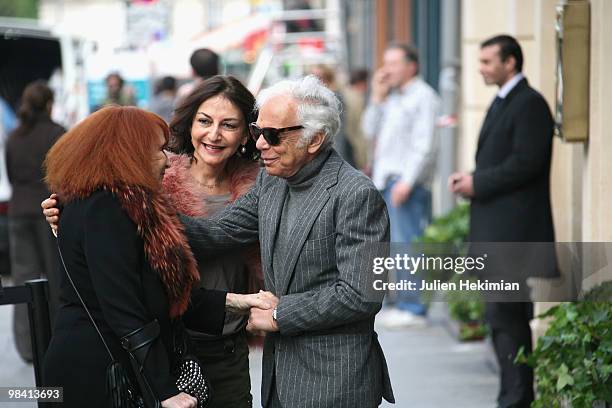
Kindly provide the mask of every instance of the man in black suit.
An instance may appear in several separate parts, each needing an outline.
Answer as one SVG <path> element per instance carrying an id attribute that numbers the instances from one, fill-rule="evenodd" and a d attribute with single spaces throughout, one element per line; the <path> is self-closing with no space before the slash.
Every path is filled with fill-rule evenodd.
<path id="1" fill-rule="evenodd" d="M 471 199 L 470 242 L 521 242 L 521 258 L 531 259 L 523 262 L 523 268 L 512 268 L 514 277 L 521 274 L 522 285 L 527 276 L 555 277 L 558 272 L 553 248 L 542 255 L 535 243 L 554 242 L 554 231 L 550 201 L 550 184 L 549 180 L 552 150 L 553 121 L 547 102 L 537 91 L 530 87 L 522 72 L 523 58 L 520 44 L 512 37 L 501 34 L 482 43 L 480 53 L 480 72 L 487 85 L 497 85 L 500 90 L 488 111 L 480 133 L 476 157 L 476 168 L 473 173 L 455 173 L 449 177 L 449 187 L 452 192 Z M 533 316 L 533 304 L 529 302 L 491 302 L 486 304 L 486 316 L 501 372 L 501 384 L 498 402 L 500 408 L 528 407 L 533 399 L 533 372 L 529 367 L 512 363 L 521 345 L 528 354 L 531 350 L 531 332 L 529 323 Z M 502 244 L 504 254 L 516 253 L 516 244 Z M 536 266 L 531 258 L 525 257 L 523 251 L 534 253 L 539 258 Z M 504 256 L 504 264 L 513 263 L 515 256 Z"/>

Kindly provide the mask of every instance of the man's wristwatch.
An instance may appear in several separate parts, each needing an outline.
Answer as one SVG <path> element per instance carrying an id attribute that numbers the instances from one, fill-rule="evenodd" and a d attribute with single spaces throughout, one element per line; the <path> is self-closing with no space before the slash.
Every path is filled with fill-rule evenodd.
<path id="1" fill-rule="evenodd" d="M 276 322 L 277 320 L 277 308 L 274 308 L 273 311 L 272 316 L 274 321 Z"/>

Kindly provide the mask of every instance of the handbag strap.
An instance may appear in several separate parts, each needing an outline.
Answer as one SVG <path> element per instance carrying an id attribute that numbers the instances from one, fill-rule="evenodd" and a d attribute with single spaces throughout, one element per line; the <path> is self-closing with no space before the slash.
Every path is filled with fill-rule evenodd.
<path id="1" fill-rule="evenodd" d="M 59 243 L 59 237 L 56 235 L 57 240 L 56 241 L 60 259 L 64 270 L 75 292 L 94 327 L 102 342 L 107 352 L 110 357 L 112 362 L 115 362 L 116 360 L 110 350 L 99 328 L 89 310 L 79 292 L 67 269 Z"/>
<path id="2" fill-rule="evenodd" d="M 54 233 L 57 239 L 57 245 L 58 251 L 63 268 L 75 292 L 87 314 L 112 361 L 111 365 L 109 367 L 110 370 L 116 370 L 120 365 L 114 357 L 99 328 L 85 303 L 67 269 L 59 243 L 59 239 L 58 235 Z M 161 406 L 160 402 L 153 391 L 147 379 L 140 371 L 135 368 L 135 372 L 138 383 L 139 383 L 143 399 L 141 404 L 133 401 L 135 406 L 151 407 L 156 408 L 160 408 Z M 133 354 L 130 352 L 129 354 L 132 365 L 135 367 L 136 360 Z M 117 389 L 116 384 L 110 388 Z"/>

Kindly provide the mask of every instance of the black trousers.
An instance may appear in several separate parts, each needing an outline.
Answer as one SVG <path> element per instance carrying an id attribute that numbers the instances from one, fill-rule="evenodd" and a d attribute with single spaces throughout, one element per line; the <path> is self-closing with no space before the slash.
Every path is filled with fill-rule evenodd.
<path id="1" fill-rule="evenodd" d="M 282 408 L 282 405 L 279 398 L 276 383 L 276 370 L 274 370 L 272 381 L 271 395 L 270 396 L 268 402 L 265 406 L 265 408 Z"/>
<path id="2" fill-rule="evenodd" d="M 277 392 L 276 385 L 273 386 L 272 395 L 270 401 L 267 407 L 268 408 L 282 408 L 282 406 Z"/>
<path id="3" fill-rule="evenodd" d="M 486 303 L 486 319 L 491 329 L 493 343 L 500 370 L 500 390 L 498 396 L 498 408 L 529 408 L 531 403 L 534 399 L 533 380 L 533 369 L 525 364 L 515 364 L 514 359 L 522 345 L 527 353 L 532 353 L 532 340 L 529 322 L 533 317 L 533 304 L 528 302 L 515 302 L 513 303 Z"/>
<path id="4" fill-rule="evenodd" d="M 245 329 L 240 333 L 220 339 L 212 340 L 205 340 L 200 337 L 192 336 L 191 340 L 195 355 L 201 362 L 205 373 L 210 380 L 212 388 L 212 396 L 210 408 L 252 408 L 251 386 L 249 368 L 249 352 Z"/>

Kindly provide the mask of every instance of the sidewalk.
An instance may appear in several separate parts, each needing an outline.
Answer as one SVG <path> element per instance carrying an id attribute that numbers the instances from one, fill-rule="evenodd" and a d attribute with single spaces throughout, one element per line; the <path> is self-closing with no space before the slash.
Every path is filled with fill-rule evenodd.
<path id="1" fill-rule="evenodd" d="M 401 331 L 393 331 L 377 328 L 382 347 L 387 359 L 396 400 L 395 405 L 385 403 L 381 407 L 416 408 L 492 408 L 496 406 L 498 380 L 492 364 L 494 355 L 490 345 L 485 342 L 460 343 L 452 337 L 448 329 L 445 314 L 446 303 L 433 303 L 430 315 L 430 326 L 423 328 L 405 329 Z"/>
<path id="2" fill-rule="evenodd" d="M 453 339 L 446 327 L 443 313 L 444 305 L 440 303 L 435 303 L 432 310 L 431 324 L 424 328 L 389 331 L 382 329 L 377 329 L 382 347 L 386 355 L 397 403 L 393 405 L 385 402 L 381 407 L 416 408 L 494 408 L 497 389 L 497 377 L 490 365 L 493 353 L 485 342 L 467 343 L 460 343 Z M 1 306 L 0 311 L 0 386 L 33 386 L 34 378 L 32 366 L 22 362 L 16 353 L 12 336 L 12 306 Z M 253 350 L 250 357 L 252 386 L 255 407 L 260 407 L 261 361 L 261 350 Z M 36 404 L 20 403 L 0 403 L 1 408 L 34 408 Z"/>

